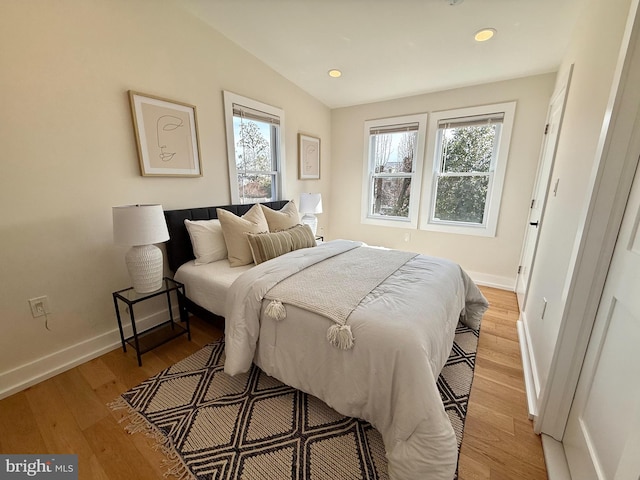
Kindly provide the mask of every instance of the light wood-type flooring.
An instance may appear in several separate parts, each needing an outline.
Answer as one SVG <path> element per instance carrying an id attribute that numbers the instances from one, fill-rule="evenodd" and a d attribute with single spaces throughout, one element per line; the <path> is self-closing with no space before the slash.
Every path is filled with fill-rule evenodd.
<path id="1" fill-rule="evenodd" d="M 128 435 L 118 421 L 125 413 L 112 411 L 106 406 L 120 394 L 221 336 L 222 332 L 194 317 L 192 321 L 192 342 L 183 336 L 143 355 L 143 366 L 138 368 L 134 352 L 117 349 L 0 401 L 0 453 L 74 453 L 79 455 L 79 478 L 89 480 L 112 479 L 163 479 L 163 454 L 154 449 L 148 438 L 141 434 Z M 547 478 L 540 438 L 533 433 L 531 423 L 528 419 L 516 327 L 518 312 L 515 294 L 501 290 L 481 288 L 492 305 L 483 320 L 477 357 L 477 362 L 466 422 L 459 468 L 460 480 L 490 479 L 495 480 L 539 480 Z"/>

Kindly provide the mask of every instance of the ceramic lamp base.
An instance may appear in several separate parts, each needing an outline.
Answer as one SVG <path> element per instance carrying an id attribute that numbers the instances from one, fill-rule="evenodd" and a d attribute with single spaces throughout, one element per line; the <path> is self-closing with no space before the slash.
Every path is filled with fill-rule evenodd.
<path id="1" fill-rule="evenodd" d="M 301 223 L 309 225 L 311 229 L 314 236 L 316 235 L 317 227 L 317 218 L 315 215 L 307 213 L 301 219 Z"/>
<path id="2" fill-rule="evenodd" d="M 134 290 L 138 293 L 149 293 L 160 289 L 162 285 L 163 273 L 163 258 L 161 250 L 156 245 L 145 245 L 143 246 L 133 246 L 126 254 L 125 259 Z"/>

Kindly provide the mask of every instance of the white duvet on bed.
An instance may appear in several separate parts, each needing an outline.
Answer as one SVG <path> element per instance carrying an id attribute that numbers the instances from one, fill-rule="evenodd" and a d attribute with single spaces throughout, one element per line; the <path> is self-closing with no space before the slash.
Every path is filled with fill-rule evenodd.
<path id="1" fill-rule="evenodd" d="M 232 375 L 247 371 L 253 361 L 268 374 L 321 399 L 340 413 L 364 419 L 372 423 L 382 434 L 386 447 L 390 477 L 395 480 L 452 480 L 457 460 L 457 445 L 454 431 L 444 410 L 436 384 L 437 378 L 450 353 L 456 325 L 462 313 L 475 328 L 487 305 L 486 300 L 459 265 L 446 260 L 420 255 L 409 261 L 366 296 L 348 319 L 355 341 L 354 347 L 346 351 L 329 345 L 325 335 L 332 320 L 289 305 L 286 319 L 277 321 L 262 314 L 267 303 L 261 299 L 280 279 L 353 245 L 348 241 L 332 241 L 315 248 L 296 251 L 254 267 L 239 277 L 228 291 L 226 311 L 226 352 L 225 371 Z"/>

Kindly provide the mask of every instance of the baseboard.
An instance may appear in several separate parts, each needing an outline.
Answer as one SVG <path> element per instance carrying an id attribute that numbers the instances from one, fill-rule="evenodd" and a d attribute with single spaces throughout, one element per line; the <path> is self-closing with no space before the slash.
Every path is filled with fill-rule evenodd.
<path id="1" fill-rule="evenodd" d="M 523 369 L 526 394 L 529 417 L 530 420 L 537 416 L 537 391 L 535 385 L 535 378 L 533 366 L 529 352 L 529 343 L 524 321 L 522 314 L 520 318 L 517 322 L 517 329 Z"/>
<path id="2" fill-rule="evenodd" d="M 548 479 L 551 480 L 572 480 L 571 477 L 562 443 L 545 434 L 541 434 L 542 443 Z"/>
<path id="3" fill-rule="evenodd" d="M 109 352 L 121 347 L 121 342 L 118 327 L 109 331 L 38 359 L 8 371 L 0 373 L 0 384 L 4 387 L 0 392 L 0 399 L 5 398 L 29 387 Z M 164 309 L 149 316 L 136 320 L 136 326 L 140 331 L 158 324 L 168 319 L 168 310 Z M 125 337 L 132 335 L 130 324 L 124 326 Z M 177 306 L 174 310 L 174 318 L 180 318 Z"/>
<path id="4" fill-rule="evenodd" d="M 516 277 L 506 277 L 495 275 L 475 272 L 467 271 L 467 273 L 476 284 L 484 286 L 496 288 L 513 292 L 515 291 Z"/>

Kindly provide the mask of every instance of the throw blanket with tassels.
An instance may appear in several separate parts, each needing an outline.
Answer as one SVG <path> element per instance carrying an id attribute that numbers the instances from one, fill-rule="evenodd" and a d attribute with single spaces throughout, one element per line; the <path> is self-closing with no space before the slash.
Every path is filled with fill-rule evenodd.
<path id="1" fill-rule="evenodd" d="M 333 346 L 343 349 L 353 348 L 354 340 L 350 327 L 347 323 L 349 315 L 370 292 L 401 267 L 418 254 L 415 253 L 362 246 L 329 258 L 306 268 L 276 284 L 263 298 L 271 301 L 264 312 L 275 320 L 286 320 L 286 305 L 292 305 L 321 315 L 335 322 L 327 331 L 327 339 Z M 341 274 L 335 275 L 338 270 Z"/>

